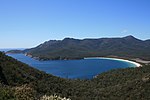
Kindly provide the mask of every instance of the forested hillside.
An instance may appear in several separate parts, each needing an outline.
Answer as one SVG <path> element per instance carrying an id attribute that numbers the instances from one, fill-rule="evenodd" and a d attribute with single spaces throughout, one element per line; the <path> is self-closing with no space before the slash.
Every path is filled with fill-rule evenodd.
<path id="1" fill-rule="evenodd" d="M 80 59 L 86 57 L 96 57 L 101 56 L 99 57 L 106 56 L 113 56 L 131 58 L 138 58 L 146 60 L 150 60 L 150 41 L 148 40 L 141 40 L 136 38 L 132 36 L 126 36 L 128 37 L 118 38 L 109 38 L 91 39 L 82 39 L 84 40 L 70 38 L 66 38 L 62 40 L 51 40 L 44 43 L 34 48 L 24 50 L 23 53 L 25 53 L 30 56 L 35 57 L 35 58 L 44 60 L 51 59 Z"/>
<path id="2" fill-rule="evenodd" d="M 35 100 L 39 99 L 44 95 L 50 96 L 51 95 L 57 95 L 61 97 L 67 97 L 72 99 L 73 100 L 128 100 L 149 100 L 150 98 L 150 65 L 143 65 L 143 67 L 122 69 L 112 70 L 108 72 L 103 73 L 99 75 L 95 78 L 91 80 L 72 80 L 59 78 L 52 75 L 50 75 L 35 69 L 12 58 L 7 56 L 3 53 L 0 52 L 0 100 L 24 100 L 22 99 L 29 100 Z"/>

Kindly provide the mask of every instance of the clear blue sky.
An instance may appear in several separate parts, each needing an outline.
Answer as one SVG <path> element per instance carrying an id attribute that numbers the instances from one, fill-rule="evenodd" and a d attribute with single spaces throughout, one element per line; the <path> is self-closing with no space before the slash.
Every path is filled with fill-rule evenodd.
<path id="1" fill-rule="evenodd" d="M 120 37 L 128 35 L 132 35 L 138 38 L 143 39 L 150 39 L 150 0 L 0 0 L 0 48 L 28 48 L 36 46 L 41 43 L 47 40 L 56 39 L 62 39 L 66 37 L 81 38 L 90 38 L 113 37 Z"/>

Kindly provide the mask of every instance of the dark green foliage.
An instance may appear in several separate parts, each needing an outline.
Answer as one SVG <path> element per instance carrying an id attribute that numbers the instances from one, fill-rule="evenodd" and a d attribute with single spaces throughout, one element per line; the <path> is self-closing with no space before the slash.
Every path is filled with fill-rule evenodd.
<path id="1" fill-rule="evenodd" d="M 23 52 L 28 53 L 26 54 L 31 55 L 34 57 L 38 57 L 38 59 L 46 60 L 50 59 L 54 60 L 52 59 L 80 59 L 85 57 L 89 57 L 108 56 L 116 56 L 130 58 L 139 58 L 147 60 L 150 60 L 150 41 L 148 40 L 144 41 L 137 39 L 132 36 L 126 36 L 128 37 L 118 38 L 109 38 L 91 39 L 84 39 L 82 40 L 70 38 L 65 38 L 64 40 L 60 41 L 61 40 L 57 41 L 55 40 L 53 41 L 51 40 L 40 45 L 34 48 L 24 50 Z"/>
<path id="2" fill-rule="evenodd" d="M 1 83 L 9 85 L 8 84 L 7 79 L 6 78 L 2 71 L 3 71 L 2 67 L 0 65 L 0 79 Z"/>
<path id="3" fill-rule="evenodd" d="M 56 94 L 62 97 L 68 97 L 72 99 L 73 100 L 149 100 L 150 98 L 150 65 L 143 65 L 143 67 L 135 68 L 118 69 L 103 73 L 99 75 L 95 78 L 91 80 L 72 80 L 59 78 L 45 73 L 30 67 L 29 66 L 18 61 L 10 57 L 6 56 L 5 55 L 4 53 L 0 53 L 0 66 L 1 70 L 0 79 L 1 82 L 0 87 L 0 100 L 13 100 L 18 99 L 20 100 L 24 98 L 25 99 L 31 98 L 31 100 L 36 100 L 42 96 L 45 95 L 51 95 Z"/>
<path id="4" fill-rule="evenodd" d="M 0 100 L 16 100 L 15 97 L 14 92 L 11 88 L 0 83 Z"/>

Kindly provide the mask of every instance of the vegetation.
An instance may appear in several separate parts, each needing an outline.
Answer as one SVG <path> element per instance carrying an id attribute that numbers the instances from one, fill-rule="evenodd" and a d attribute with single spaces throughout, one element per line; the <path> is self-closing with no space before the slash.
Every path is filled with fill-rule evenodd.
<path id="1" fill-rule="evenodd" d="M 109 56 L 113 56 L 131 58 L 140 58 L 146 60 L 150 60 L 150 52 L 149 54 L 150 48 L 150 41 L 148 40 L 145 41 L 134 38 L 136 37 L 130 36 L 126 36 L 128 37 L 118 38 L 109 38 L 91 39 L 84 39 L 82 40 L 70 38 L 65 38 L 64 40 L 60 40 L 56 41 L 57 40 L 51 40 L 44 43 L 34 48 L 24 50 L 22 52 L 26 53 L 31 56 L 37 58 L 41 60 L 45 60 L 52 59 L 50 60 L 57 59 L 61 60 L 64 59 L 81 59 L 85 57 Z"/>
<path id="2" fill-rule="evenodd" d="M 23 53 L 22 50 L 9 50 L 11 51 L 7 51 L 7 53 L 13 53 L 14 54 L 19 53 Z"/>
<path id="3" fill-rule="evenodd" d="M 40 71 L 20 62 L 12 58 L 7 56 L 3 53 L 0 52 L 0 100 L 36 100 L 46 98 L 46 97 L 51 98 L 56 95 L 60 98 L 69 98 L 72 100 L 127 100 L 125 99 L 134 100 L 149 100 L 150 98 L 150 65 L 143 65 L 143 67 L 135 68 L 131 68 L 112 70 L 108 72 L 103 73 L 99 75 L 95 78 L 91 80 L 75 80 L 65 79 L 53 76 Z"/>

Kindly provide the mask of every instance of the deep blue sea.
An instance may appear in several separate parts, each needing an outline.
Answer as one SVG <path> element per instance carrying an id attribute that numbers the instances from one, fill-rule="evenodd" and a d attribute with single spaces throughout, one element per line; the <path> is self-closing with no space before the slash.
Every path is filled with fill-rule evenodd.
<path id="1" fill-rule="evenodd" d="M 14 58 L 31 66 L 47 73 L 57 76 L 65 78 L 74 79 L 90 79 L 99 74 L 103 72 L 109 71 L 109 70 L 118 68 L 135 67 L 135 65 L 134 64 L 122 61 L 106 59 L 93 58 L 89 59 L 75 60 L 58 60 L 40 61 L 36 60 L 22 54 L 10 54 L 8 55 Z"/>

